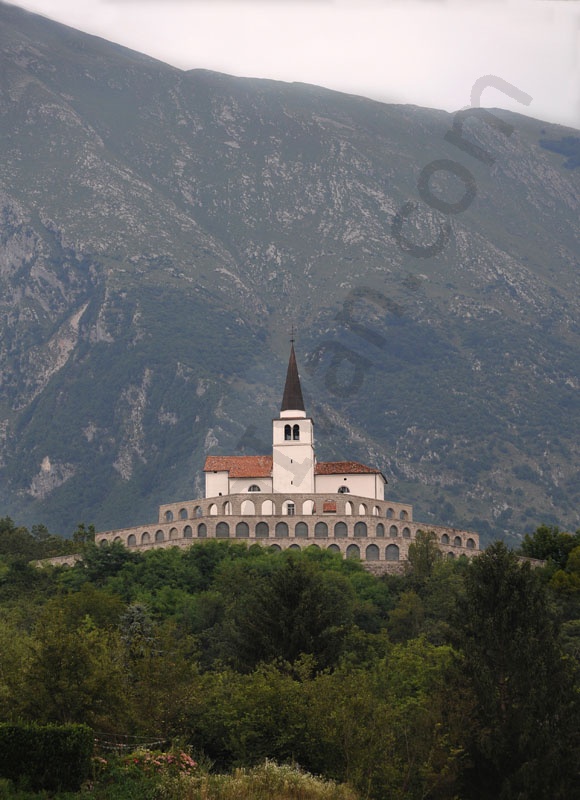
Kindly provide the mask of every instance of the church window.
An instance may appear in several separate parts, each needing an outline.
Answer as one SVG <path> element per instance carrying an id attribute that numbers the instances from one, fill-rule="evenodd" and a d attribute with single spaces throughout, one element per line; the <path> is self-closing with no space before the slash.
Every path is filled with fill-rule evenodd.
<path id="1" fill-rule="evenodd" d="M 315 538 L 328 538 L 328 525 L 324 522 L 318 522 L 315 526 L 315 533 L 314 531 Z"/>
<path id="2" fill-rule="evenodd" d="M 260 492 L 261 490 L 260 486 L 256 485 L 257 484 L 253 484 L 248 488 L 248 492 Z"/>
<path id="3" fill-rule="evenodd" d="M 469 538 L 466 543 L 467 548 L 470 549 L 474 549 L 475 547 L 475 543 L 474 539 L 470 538 Z"/>
<path id="4" fill-rule="evenodd" d="M 173 512 L 169 510 L 165 512 L 165 521 L 168 522 L 172 522 L 173 520 Z"/>
<path id="5" fill-rule="evenodd" d="M 291 440 L 292 436 L 292 430 L 290 425 L 286 424 L 284 428 L 284 439 L 287 441 Z"/>
<path id="6" fill-rule="evenodd" d="M 441 543 L 445 545 L 449 544 L 449 537 L 447 534 L 443 534 L 441 538 Z"/>
<path id="7" fill-rule="evenodd" d="M 351 544 L 347 547 L 346 554 L 346 558 L 360 558 L 360 548 L 356 544 Z"/>
<path id="8" fill-rule="evenodd" d="M 186 520 L 188 517 L 187 510 L 184 508 L 182 508 L 179 512 L 179 519 L 182 520 Z"/>
<path id="9" fill-rule="evenodd" d="M 343 522 L 337 522 L 334 527 L 334 536 L 337 538 L 346 538 L 348 533 L 346 524 Z"/>
<path id="10" fill-rule="evenodd" d="M 160 542 L 164 541 L 164 534 L 162 530 L 157 530 L 155 534 L 155 542 Z"/>
<path id="11" fill-rule="evenodd" d="M 278 538 L 287 538 L 289 535 L 288 525 L 284 522 L 277 522 L 275 530 L 275 536 Z"/>
<path id="12" fill-rule="evenodd" d="M 189 524 L 184 527 L 183 533 L 183 537 L 186 538 L 190 539 L 193 537 L 193 533 L 192 528 Z"/>
<path id="13" fill-rule="evenodd" d="M 300 538 L 308 538 L 308 528 L 307 524 L 303 522 L 296 523 L 295 532 L 295 537 Z"/>
<path id="14" fill-rule="evenodd" d="M 249 525 L 245 522 L 239 522 L 236 526 L 235 533 L 236 538 L 249 538 Z"/>
<path id="15" fill-rule="evenodd" d="M 365 553 L 367 561 L 379 561 L 379 550 L 378 545 L 372 544 L 366 548 L 366 553 Z"/>
<path id="16" fill-rule="evenodd" d="M 454 543 L 453 541 L 454 546 L 461 547 L 462 545 L 462 541 L 460 536 L 456 536 L 454 539 Z"/>
<path id="17" fill-rule="evenodd" d="M 169 536 L 170 540 L 173 540 L 178 538 L 178 531 L 176 527 L 170 529 Z"/>
<path id="18" fill-rule="evenodd" d="M 396 538 L 398 535 L 398 530 L 396 525 L 391 525 L 390 528 L 389 533 L 391 538 Z"/>
<path id="19" fill-rule="evenodd" d="M 136 537 L 134 534 L 130 534 L 128 537 L 127 541 L 127 545 L 130 546 L 136 546 Z"/>
<path id="20" fill-rule="evenodd" d="M 409 528 L 408 527 L 404 527 L 406 528 L 403 528 L 402 534 L 404 538 L 411 538 L 411 533 Z"/>
<path id="21" fill-rule="evenodd" d="M 269 527 L 267 523 L 263 521 L 257 523 L 255 531 L 256 538 L 269 538 Z"/>
<path id="22" fill-rule="evenodd" d="M 197 530 L 197 534 L 198 538 L 206 538 L 207 536 L 207 527 L 205 523 L 200 523 L 198 526 Z"/>
<path id="23" fill-rule="evenodd" d="M 229 538 L 230 533 L 228 524 L 224 522 L 219 522 L 216 526 L 216 538 Z"/>
<path id="24" fill-rule="evenodd" d="M 365 522 L 360 521 L 355 523 L 354 530 L 354 536 L 361 538 L 367 536 L 367 526 Z"/>
<path id="25" fill-rule="evenodd" d="M 378 523 L 376 527 L 376 536 L 382 538 L 384 538 L 385 534 L 385 529 L 383 524 L 382 523 Z"/>
<path id="26" fill-rule="evenodd" d="M 387 519 L 393 519 L 394 517 L 394 511 L 392 508 L 388 508 L 386 514 Z"/>
<path id="27" fill-rule="evenodd" d="M 405 510 L 401 510 L 400 513 L 399 518 L 404 521 L 408 520 L 409 516 L 407 511 Z"/>
<path id="28" fill-rule="evenodd" d="M 350 490 L 348 486 L 342 485 L 338 488 L 338 493 L 350 493 Z"/>
<path id="29" fill-rule="evenodd" d="M 299 440 L 300 438 L 300 427 L 297 423 L 293 427 L 293 429 L 292 436 L 293 440 Z"/>
<path id="30" fill-rule="evenodd" d="M 201 507 L 200 506 L 196 506 L 194 510 L 194 515 L 197 519 L 198 518 L 203 516 L 203 511 Z"/>
<path id="31" fill-rule="evenodd" d="M 144 532 L 141 537 L 141 544 L 149 544 L 150 542 L 150 535 L 148 532 Z"/>
<path id="32" fill-rule="evenodd" d="M 399 548 L 396 544 L 391 544 L 387 546 L 385 554 L 387 561 L 399 561 Z"/>

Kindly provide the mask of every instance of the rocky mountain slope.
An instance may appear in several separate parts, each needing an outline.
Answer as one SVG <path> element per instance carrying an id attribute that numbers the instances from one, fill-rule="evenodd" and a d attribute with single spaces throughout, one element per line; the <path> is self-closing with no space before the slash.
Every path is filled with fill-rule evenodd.
<path id="1" fill-rule="evenodd" d="M 378 465 L 389 478 L 391 498 L 413 502 L 419 519 L 473 527 L 485 535 L 518 535 L 544 521 L 579 527 L 580 325 L 580 133 L 507 112 L 456 115 L 409 106 L 393 106 L 304 85 L 235 78 L 201 70 L 182 72 L 161 62 L 0 3 L 0 510 L 23 523 L 44 522 L 56 532 L 68 533 L 80 519 L 105 529 L 154 519 L 157 505 L 201 492 L 200 469 L 206 453 L 267 452 L 283 383 L 291 324 L 295 325 L 307 407 L 315 419 L 319 459 L 355 458 Z"/>

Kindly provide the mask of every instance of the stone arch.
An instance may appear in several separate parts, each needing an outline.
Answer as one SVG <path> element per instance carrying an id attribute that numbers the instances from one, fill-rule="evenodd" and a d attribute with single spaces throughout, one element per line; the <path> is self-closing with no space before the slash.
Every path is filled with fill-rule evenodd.
<path id="1" fill-rule="evenodd" d="M 354 544 L 349 544 L 346 550 L 346 558 L 360 558 L 360 549 L 358 545 Z"/>
<path id="2" fill-rule="evenodd" d="M 256 524 L 255 533 L 256 538 L 269 538 L 269 524 L 263 521 L 261 521 Z"/>
<path id="3" fill-rule="evenodd" d="M 291 544 L 288 549 L 293 550 L 301 550 L 301 549 L 300 545 L 296 544 Z"/>
<path id="4" fill-rule="evenodd" d="M 403 538 L 409 539 L 410 537 L 411 539 L 411 532 L 409 528 L 408 527 L 404 527 L 402 532 Z"/>
<path id="5" fill-rule="evenodd" d="M 118 536 L 113 539 L 114 543 L 122 543 L 122 538 L 119 536 Z"/>
<path id="6" fill-rule="evenodd" d="M 178 538 L 178 532 L 177 528 L 174 527 L 170 529 L 169 534 L 169 540 L 173 540 Z"/>
<path id="7" fill-rule="evenodd" d="M 383 523 L 378 523 L 376 527 L 376 529 L 375 533 L 376 537 L 383 538 L 385 537 L 385 528 Z"/>
<path id="8" fill-rule="evenodd" d="M 286 522 L 281 521 L 276 523 L 275 530 L 275 538 L 288 538 L 289 532 L 288 526 Z"/>
<path id="9" fill-rule="evenodd" d="M 282 515 L 295 516 L 295 501 L 290 499 L 283 500 L 282 509 Z"/>
<path id="10" fill-rule="evenodd" d="M 274 544 L 270 545 L 270 550 L 276 552 L 281 552 L 282 548 L 281 549 L 280 545 L 273 543 Z"/>
<path id="11" fill-rule="evenodd" d="M 460 536 L 455 536 L 453 543 L 453 545 L 457 547 L 461 547 L 462 545 L 462 540 Z"/>
<path id="12" fill-rule="evenodd" d="M 362 521 L 356 521 L 354 528 L 354 536 L 358 538 L 362 538 L 368 536 L 368 531 L 366 523 Z"/>
<path id="13" fill-rule="evenodd" d="M 352 515 L 353 513 L 353 506 L 352 502 L 346 500 L 345 505 L 345 512 L 344 510 L 345 515 Z"/>
<path id="14" fill-rule="evenodd" d="M 316 523 L 314 533 L 315 538 L 328 538 L 328 526 L 324 521 L 320 521 Z"/>
<path id="15" fill-rule="evenodd" d="M 448 545 L 450 540 L 449 537 L 449 535 L 445 533 L 441 537 L 441 543 L 444 545 Z"/>
<path id="16" fill-rule="evenodd" d="M 232 506 L 231 502 L 228 500 L 223 503 L 223 515 L 231 515 L 232 513 Z"/>
<path id="17" fill-rule="evenodd" d="M 202 507 L 198 505 L 194 509 L 194 516 L 195 518 L 199 518 L 203 516 L 203 512 Z"/>
<path id="18" fill-rule="evenodd" d="M 207 527 L 205 523 L 199 523 L 197 529 L 197 534 L 198 538 L 206 538 L 207 536 Z"/>
<path id="19" fill-rule="evenodd" d="M 242 521 L 237 523 L 235 533 L 236 538 L 249 538 L 249 526 L 246 522 Z"/>
<path id="20" fill-rule="evenodd" d="M 406 521 L 409 519 L 409 515 L 407 511 L 405 510 L 401 510 L 399 515 L 399 519 L 402 521 Z"/>
<path id="21" fill-rule="evenodd" d="M 171 522 L 174 520 L 174 516 L 172 511 L 171 510 L 167 510 L 164 515 L 165 522 Z"/>
<path id="22" fill-rule="evenodd" d="M 447 558 L 450 559 L 455 559 L 455 553 L 454 553 L 450 551 L 450 552 L 447 553 Z"/>
<path id="23" fill-rule="evenodd" d="M 186 508 L 182 508 L 179 512 L 179 519 L 182 520 L 186 520 L 188 517 L 188 513 Z"/>
<path id="24" fill-rule="evenodd" d="M 164 532 L 161 530 L 157 530 L 155 534 L 155 542 L 163 542 L 164 540 Z"/>
<path id="25" fill-rule="evenodd" d="M 141 544 L 149 544 L 151 540 L 151 538 L 149 532 L 143 532 L 141 536 Z"/>
<path id="26" fill-rule="evenodd" d="M 193 531 L 191 526 L 187 524 L 184 528 L 183 533 L 183 537 L 189 539 L 193 538 Z"/>
<path id="27" fill-rule="evenodd" d="M 216 525 L 216 538 L 229 538 L 230 534 L 230 531 L 228 523 L 221 521 Z"/>
<path id="28" fill-rule="evenodd" d="M 371 544 L 367 546 L 365 554 L 366 561 L 379 561 L 379 547 L 375 544 Z"/>
<path id="29" fill-rule="evenodd" d="M 347 524 L 341 521 L 336 523 L 334 527 L 334 534 L 335 538 L 347 538 L 348 534 Z"/>
<path id="30" fill-rule="evenodd" d="M 105 547 L 108 543 L 108 540 L 106 539 L 101 539 L 99 542 L 99 546 L 101 547 Z"/>
<path id="31" fill-rule="evenodd" d="M 360 502 L 358 510 L 358 515 L 361 516 L 365 516 L 368 514 L 368 510 L 366 504 Z"/>
<path id="32" fill-rule="evenodd" d="M 394 544 L 389 544 L 386 548 L 385 553 L 385 557 L 387 561 L 399 561 L 400 555 L 399 549 L 398 545 Z"/>
<path id="33" fill-rule="evenodd" d="M 395 538 L 398 537 L 398 529 L 396 525 L 391 525 L 389 530 L 389 534 L 391 538 Z"/>
<path id="34" fill-rule="evenodd" d="M 295 527 L 294 534 L 296 538 L 308 538 L 308 527 L 306 523 L 302 522 L 298 522 Z"/>
<path id="35" fill-rule="evenodd" d="M 373 508 L 372 515 L 375 516 L 380 516 L 380 510 L 379 506 L 375 505 Z"/>
<path id="36" fill-rule="evenodd" d="M 341 553 L 340 548 L 338 545 L 334 544 L 330 544 L 327 548 L 328 551 L 334 553 Z"/>
<path id="37" fill-rule="evenodd" d="M 263 501 L 261 508 L 261 514 L 264 516 L 270 516 L 274 514 L 274 505 L 272 500 L 268 499 L 268 500 Z"/>
<path id="38" fill-rule="evenodd" d="M 475 541 L 473 538 L 469 538 L 468 540 L 467 538 L 466 547 L 469 549 L 475 549 Z"/>
<path id="39" fill-rule="evenodd" d="M 390 507 L 388 507 L 386 513 L 386 518 L 389 519 L 393 519 L 395 515 L 394 509 Z"/>
<path id="40" fill-rule="evenodd" d="M 214 503 L 209 506 L 209 515 L 212 516 L 217 516 L 218 514 L 218 510 L 217 505 Z"/>
<path id="41" fill-rule="evenodd" d="M 255 505 L 253 501 L 248 499 L 244 499 L 241 504 L 241 515 L 255 515 Z"/>
<path id="42" fill-rule="evenodd" d="M 312 515 L 314 512 L 314 501 L 310 499 L 303 501 L 302 507 L 302 511 L 303 515 Z"/>
<path id="43" fill-rule="evenodd" d="M 127 542 L 127 546 L 136 546 L 136 535 L 131 533 L 128 537 Z"/>

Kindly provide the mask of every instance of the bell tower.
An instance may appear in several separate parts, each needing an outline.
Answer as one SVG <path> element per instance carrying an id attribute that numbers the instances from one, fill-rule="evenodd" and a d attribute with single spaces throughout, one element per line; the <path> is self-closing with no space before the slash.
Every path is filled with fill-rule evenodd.
<path id="1" fill-rule="evenodd" d="M 291 338 L 291 348 L 285 386 L 279 418 L 273 420 L 273 491 L 277 493 L 314 493 L 314 474 L 315 458 L 313 444 L 313 422 L 306 415 L 294 348 L 294 339 Z"/>

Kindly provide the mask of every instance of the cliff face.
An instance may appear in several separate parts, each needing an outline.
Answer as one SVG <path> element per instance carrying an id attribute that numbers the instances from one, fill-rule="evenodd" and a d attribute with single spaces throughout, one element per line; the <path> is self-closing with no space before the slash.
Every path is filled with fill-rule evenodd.
<path id="1" fill-rule="evenodd" d="M 0 3 L 0 498 L 3 512 L 24 523 L 43 522 L 65 534 L 81 519 L 101 527 L 136 524 L 154 517 L 156 505 L 200 492 L 198 474 L 206 452 L 268 452 L 271 420 L 280 404 L 291 324 L 298 329 L 297 351 L 308 410 L 315 418 L 320 459 L 354 458 L 378 465 L 389 478 L 391 497 L 416 504 L 416 518 L 473 527 L 483 533 L 520 533 L 544 521 L 579 527 L 580 343 L 577 308 L 580 297 L 580 134 L 510 113 L 461 117 L 415 107 L 386 105 L 309 86 L 235 78 L 203 71 L 182 72 L 146 57 Z"/>

